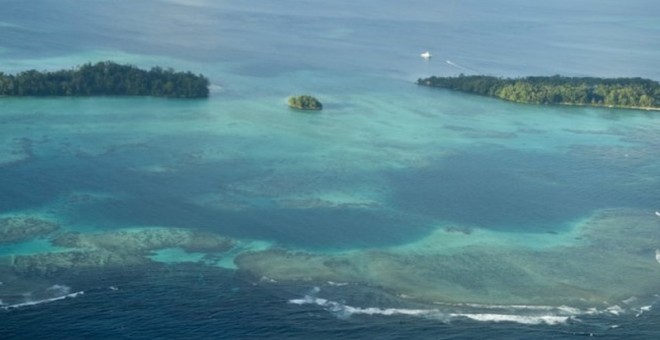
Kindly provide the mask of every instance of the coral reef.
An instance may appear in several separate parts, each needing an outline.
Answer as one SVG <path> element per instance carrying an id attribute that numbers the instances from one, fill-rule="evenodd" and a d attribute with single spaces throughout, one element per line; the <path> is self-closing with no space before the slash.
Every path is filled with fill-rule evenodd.
<path id="1" fill-rule="evenodd" d="M 27 241 L 38 237 L 42 237 L 51 233 L 59 229 L 58 224 L 50 221 L 32 217 L 20 217 L 9 217 L 0 219 L 0 244 L 6 244 L 17 243 Z"/>
<path id="2" fill-rule="evenodd" d="M 138 229 L 95 233 L 77 233 L 69 232 L 60 234 L 52 239 L 53 245 L 64 248 L 70 248 L 69 250 L 27 255 L 11 255 L 0 257 L 0 266 L 8 266 L 12 268 L 15 274 L 22 276 L 53 276 L 68 271 L 93 268 L 108 268 L 151 264 L 152 260 L 148 257 L 153 251 L 169 248 L 180 248 L 187 252 L 203 252 L 213 254 L 226 252 L 233 248 L 235 244 L 233 240 L 213 234 L 178 228 L 142 228 Z"/>

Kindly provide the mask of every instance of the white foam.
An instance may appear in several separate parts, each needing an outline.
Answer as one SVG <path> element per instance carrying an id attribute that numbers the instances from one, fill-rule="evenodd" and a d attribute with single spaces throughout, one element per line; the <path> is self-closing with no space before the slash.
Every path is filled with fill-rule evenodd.
<path id="1" fill-rule="evenodd" d="M 574 315 L 583 314 L 587 314 L 590 312 L 573 307 L 563 305 L 561 306 L 533 305 L 497 305 L 475 304 L 455 304 L 449 306 L 462 306 L 474 308 L 487 309 L 515 310 L 542 311 L 555 312 L 563 314 Z"/>
<path id="2" fill-rule="evenodd" d="M 55 295 L 65 295 L 70 293 L 70 287 L 63 285 L 56 284 L 52 286 L 48 288 L 47 287 L 47 291 Z"/>
<path id="3" fill-rule="evenodd" d="M 646 306 L 642 306 L 639 310 L 639 311 L 635 316 L 635 317 L 639 317 L 640 316 L 645 312 L 647 312 L 651 310 L 652 309 L 652 305 L 648 305 Z"/>
<path id="4" fill-rule="evenodd" d="M 417 309 L 387 308 L 370 307 L 364 308 L 351 306 L 321 298 L 306 295 L 303 299 L 295 299 L 289 300 L 289 303 L 300 305 L 308 304 L 312 304 L 320 306 L 342 318 L 347 318 L 354 314 L 377 315 L 386 315 L 384 316 L 399 315 L 422 316 L 433 314 L 438 312 L 437 310 Z"/>
<path id="5" fill-rule="evenodd" d="M 323 298 L 317 296 L 321 289 L 313 286 L 302 299 L 290 299 L 288 303 L 300 305 L 311 304 L 319 306 L 340 318 L 347 318 L 354 314 L 371 315 L 381 315 L 385 316 L 400 315 L 415 316 L 435 319 L 446 322 L 458 319 L 467 319 L 484 322 L 510 322 L 529 325 L 543 324 L 548 325 L 564 324 L 569 321 L 581 321 L 577 318 L 582 315 L 608 315 L 619 316 L 623 314 L 636 313 L 636 318 L 652 309 L 654 305 L 645 305 L 629 306 L 612 305 L 606 308 L 599 309 L 594 307 L 582 309 L 564 305 L 559 306 L 537 305 L 507 305 L 469 304 L 434 303 L 437 308 L 421 309 L 398 308 L 356 307 Z M 629 305 L 639 301 L 639 297 L 631 297 L 622 301 L 625 305 Z"/>
<path id="6" fill-rule="evenodd" d="M 415 309 L 401 308 L 357 307 L 348 305 L 311 295 L 306 295 L 300 299 L 290 299 L 289 303 L 298 305 L 313 304 L 321 307 L 341 318 L 347 318 L 353 315 L 359 314 L 372 316 L 376 315 L 391 316 L 395 315 L 416 316 L 437 319 L 446 322 L 456 319 L 465 318 L 476 321 L 489 322 L 511 322 L 530 325 L 535 324 L 539 324 L 556 325 L 565 323 L 573 317 L 569 315 L 556 315 L 552 314 L 532 315 L 503 314 L 495 313 L 452 313 L 444 312 L 438 309 Z M 316 293 L 320 291 L 316 286 L 314 292 Z M 572 307 L 565 310 L 573 311 Z"/>
<path id="7" fill-rule="evenodd" d="M 462 317 L 477 321 L 492 322 L 511 322 L 523 324 L 534 325 L 540 324 L 555 325 L 566 323 L 571 317 L 567 316 L 544 315 L 538 316 L 528 316 L 504 314 L 489 314 L 487 313 L 481 314 L 463 313 L 461 314 L 452 314 L 451 317 Z"/>
<path id="8" fill-rule="evenodd" d="M 69 298 L 74 298 L 80 295 L 84 294 L 84 290 L 68 294 L 51 298 L 38 300 L 30 300 L 25 302 L 9 305 L 4 305 L 0 306 L 0 308 L 6 310 L 24 307 L 28 306 L 32 306 L 45 303 L 48 303 Z"/>
<path id="9" fill-rule="evenodd" d="M 260 278 L 260 282 L 276 283 L 278 282 L 274 279 L 267 276 L 263 276 Z"/>
<path id="10" fill-rule="evenodd" d="M 73 298 L 78 296 L 84 294 L 84 291 L 80 291 L 71 293 L 71 289 L 69 286 L 56 284 L 49 287 L 45 290 L 48 294 L 54 297 L 49 298 L 34 300 L 31 297 L 33 292 L 29 292 L 24 295 L 26 301 L 19 303 L 8 305 L 3 304 L 0 300 L 0 308 L 5 310 L 30 306 L 56 301 L 68 298 Z"/>
<path id="11" fill-rule="evenodd" d="M 624 303 L 629 305 L 637 301 L 638 299 L 637 297 L 633 296 L 632 296 L 629 298 L 621 301 Z"/>
<path id="12" fill-rule="evenodd" d="M 446 63 L 456 68 L 471 72 L 480 73 L 475 70 L 471 68 L 460 65 L 453 62 L 449 60 L 446 60 Z"/>
<path id="13" fill-rule="evenodd" d="M 617 316 L 625 312 L 621 307 L 617 305 L 613 305 L 605 309 L 605 311 L 609 313 Z"/>

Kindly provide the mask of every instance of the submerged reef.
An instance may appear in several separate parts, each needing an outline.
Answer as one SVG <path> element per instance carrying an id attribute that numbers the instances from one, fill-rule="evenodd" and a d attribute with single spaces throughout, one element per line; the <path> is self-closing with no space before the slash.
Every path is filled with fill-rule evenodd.
<path id="1" fill-rule="evenodd" d="M 388 247 L 327 252 L 321 251 L 296 251 L 280 248 L 246 248 L 238 242 L 220 235 L 179 228 L 143 228 L 91 233 L 62 232 L 51 238 L 52 245 L 59 247 L 49 252 L 23 255 L 0 256 L 0 274 L 17 282 L 24 279 L 41 280 L 91 271 L 121 272 L 138 268 L 156 268 L 166 265 L 155 258 L 159 254 L 173 250 L 178 258 L 171 262 L 163 258 L 165 263 L 186 262 L 200 266 L 216 266 L 221 259 L 233 259 L 239 273 L 261 282 L 303 282 L 321 285 L 330 282 L 372 287 L 410 302 L 435 303 L 454 305 L 545 306 L 568 306 L 587 310 L 594 308 L 605 310 L 615 304 L 632 308 L 636 301 L 644 302 L 656 295 L 660 276 L 660 266 L 656 260 L 659 235 L 657 216 L 652 212 L 628 209 L 600 210 L 589 218 L 562 232 L 543 233 L 501 232 L 457 225 L 439 226 L 427 236 L 411 243 Z"/>
<path id="2" fill-rule="evenodd" d="M 91 249 L 103 249 L 126 253 L 146 253 L 150 251 L 159 249 L 177 247 L 189 252 L 224 252 L 232 248 L 234 244 L 232 240 L 212 234 L 193 231 L 185 229 L 171 228 L 145 228 L 134 230 L 127 230 L 99 233 L 65 233 L 53 239 L 53 244 L 61 247 Z"/>
<path id="3" fill-rule="evenodd" d="M 87 269 L 120 267 L 142 265 L 149 263 L 148 258 L 131 253 L 115 252 L 103 249 L 89 249 L 85 250 L 78 250 L 11 256 L 0 257 L 0 265 L 5 265 L 10 267 L 14 274 L 24 277 L 50 277 L 59 275 L 67 272 Z"/>
<path id="4" fill-rule="evenodd" d="M 145 228 L 142 229 L 95 233 L 63 233 L 52 239 L 53 245 L 67 249 L 60 251 L 27 255 L 12 255 L 0 257 L 0 266 L 10 266 L 14 273 L 21 276 L 32 276 L 45 277 L 57 275 L 67 271 L 93 268 L 107 268 L 150 264 L 152 260 L 148 257 L 153 251 L 169 248 L 179 248 L 187 252 L 200 252 L 215 254 L 226 252 L 234 247 L 235 242 L 231 239 L 208 233 L 204 233 L 191 230 L 174 228 Z"/>
<path id="5" fill-rule="evenodd" d="M 638 211 L 613 210 L 600 212 L 587 221 L 576 226 L 574 231 L 554 234 L 515 234 L 490 232 L 474 228 L 469 234 L 441 228 L 424 239 L 407 245 L 376 250 L 360 250 L 338 253 L 293 252 L 275 249 L 241 254 L 235 260 L 238 267 L 259 277 L 263 276 L 279 281 L 316 281 L 349 282 L 377 287 L 414 301 L 462 304 L 528 305 L 569 306 L 589 308 L 594 307 L 607 308 L 611 303 L 624 301 L 632 296 L 640 298 L 655 296 L 660 278 L 660 266 L 655 260 L 655 251 L 658 247 L 657 217 L 652 214 L 642 214 Z"/>
<path id="6" fill-rule="evenodd" d="M 9 217 L 0 219 L 0 244 L 6 244 L 17 243 L 31 240 L 39 237 L 43 237 L 58 230 L 59 229 L 59 225 L 53 222 L 33 217 L 20 217 Z"/>
<path id="7" fill-rule="evenodd" d="M 0 167 L 15 165 L 24 162 L 28 161 L 34 158 L 33 149 L 34 143 L 36 142 L 29 138 L 24 137 L 20 138 L 15 138 L 5 143 L 0 143 Z"/>

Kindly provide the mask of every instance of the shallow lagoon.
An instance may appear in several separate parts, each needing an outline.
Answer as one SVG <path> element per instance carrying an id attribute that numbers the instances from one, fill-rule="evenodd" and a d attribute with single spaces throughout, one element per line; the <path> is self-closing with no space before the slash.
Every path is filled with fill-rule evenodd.
<path id="1" fill-rule="evenodd" d="M 439 20 L 434 13 L 410 13 L 410 20 L 395 20 L 396 6 L 384 5 L 375 16 L 355 13 L 338 19 L 349 9 L 333 7 L 315 19 L 307 8 L 291 14 L 267 5 L 257 12 L 237 4 L 208 4 L 202 1 L 195 6 L 174 2 L 142 2 L 136 12 L 158 10 L 148 21 L 127 19 L 120 30 L 111 19 L 129 4 L 122 1 L 107 12 L 109 1 L 82 7 L 93 17 L 102 11 L 107 18 L 75 40 L 68 35 L 91 20 L 81 15 L 48 38 L 41 31 L 57 19 L 54 13 L 36 21 L 20 15 L 20 1 L 8 4 L 10 16 L 0 18 L 22 33 L 12 35 L 0 57 L 10 72 L 28 67 L 58 68 L 98 59 L 182 68 L 208 74 L 214 84 L 210 100 L 193 101 L 144 98 L 0 99 L 0 212 L 6 216 L 30 214 L 57 221 L 65 231 L 96 233 L 157 227 L 185 228 L 240 240 L 234 251 L 209 257 L 195 251 L 186 261 L 198 260 L 206 266 L 237 267 L 240 273 L 282 282 L 324 284 L 329 281 L 380 288 L 407 303 L 430 301 L 447 304 L 559 305 L 606 310 L 615 304 L 635 311 L 654 300 L 660 267 L 655 260 L 660 221 L 653 213 L 660 208 L 659 118 L 653 112 L 523 105 L 414 86 L 416 76 L 476 71 L 504 75 L 561 73 L 568 75 L 634 76 L 660 78 L 652 64 L 660 52 L 649 37 L 657 31 L 633 5 L 634 25 L 595 12 L 586 23 L 578 13 L 569 13 L 563 23 L 545 15 L 547 8 L 525 7 L 528 16 L 501 27 L 511 17 L 474 11 L 479 3 L 438 7 L 438 14 L 455 11 L 474 14 L 471 28 L 464 28 L 464 21 Z M 285 107 L 286 96 L 303 91 L 315 93 L 326 106 L 320 114 L 301 114 Z M 162 262 L 177 262 L 178 249 L 166 244 L 143 257 Z M 522 40 L 535 43 L 528 49 L 514 48 L 510 36 L 527 26 Z M 426 62 L 417 56 L 419 50 L 439 46 L 434 58 Z M 292 35 L 317 39 L 311 52 Z M 193 23 L 192 29 L 171 34 L 175 23 Z M 39 239 L 22 246 L 30 252 L 46 243 Z M 617 35 L 600 29 L 611 21 L 617 22 Z M 68 1 L 52 9 L 61 14 L 76 2 Z M 0 286 L 0 291 L 21 291 L 19 279 L 14 287 Z M 1 254 L 15 254 L 19 246 L 0 248 Z M 157 25 L 165 18 L 172 21 L 172 26 Z M 58 37 L 57 46 L 43 42 Z M 607 59 L 600 49 L 610 45 Z"/>

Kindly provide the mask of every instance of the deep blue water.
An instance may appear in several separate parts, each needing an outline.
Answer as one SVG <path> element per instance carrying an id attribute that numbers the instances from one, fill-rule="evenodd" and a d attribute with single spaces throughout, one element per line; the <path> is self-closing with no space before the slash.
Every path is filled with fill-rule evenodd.
<path id="1" fill-rule="evenodd" d="M 654 208 L 658 202 L 656 192 L 660 191 L 660 187 L 635 185 L 620 181 L 628 175 L 628 169 L 619 167 L 608 160 L 586 159 L 581 155 L 544 155 L 511 151 L 486 146 L 476 150 L 442 159 L 432 166 L 421 170 L 393 174 L 392 184 L 396 189 L 393 198 L 397 205 L 461 225 L 487 226 L 496 230 L 522 230 L 544 232 L 560 229 L 573 219 L 579 219 L 589 211 L 613 206 Z M 468 206 L 472 209 L 461 208 Z"/>
<path id="2" fill-rule="evenodd" d="M 555 339 L 593 337 L 612 339 L 651 339 L 660 330 L 656 321 L 659 316 L 657 311 L 646 312 L 638 317 L 630 316 L 617 318 L 615 324 L 611 317 L 586 316 L 565 325 L 549 326 L 534 326 L 505 323 L 476 324 L 466 320 L 444 321 L 432 318 L 356 315 L 349 318 L 343 318 L 318 306 L 299 306 L 286 302 L 301 295 L 314 287 L 305 284 L 291 285 L 264 284 L 253 278 L 196 266 L 174 266 L 145 272 L 138 268 L 132 270 L 127 268 L 109 278 L 92 273 L 76 277 L 92 287 L 81 296 L 50 303 L 1 312 L 0 332 L 4 338 L 137 339 L 169 338 L 174 339 L 279 339 L 284 338 L 361 339 L 368 338 L 391 339 L 470 339 L 474 338 L 507 339 L 551 338 Z M 324 287 L 320 294 L 327 297 L 343 296 L 346 302 L 358 306 L 398 306 L 396 300 L 371 287 L 354 287 L 349 294 L 342 288 Z"/>

